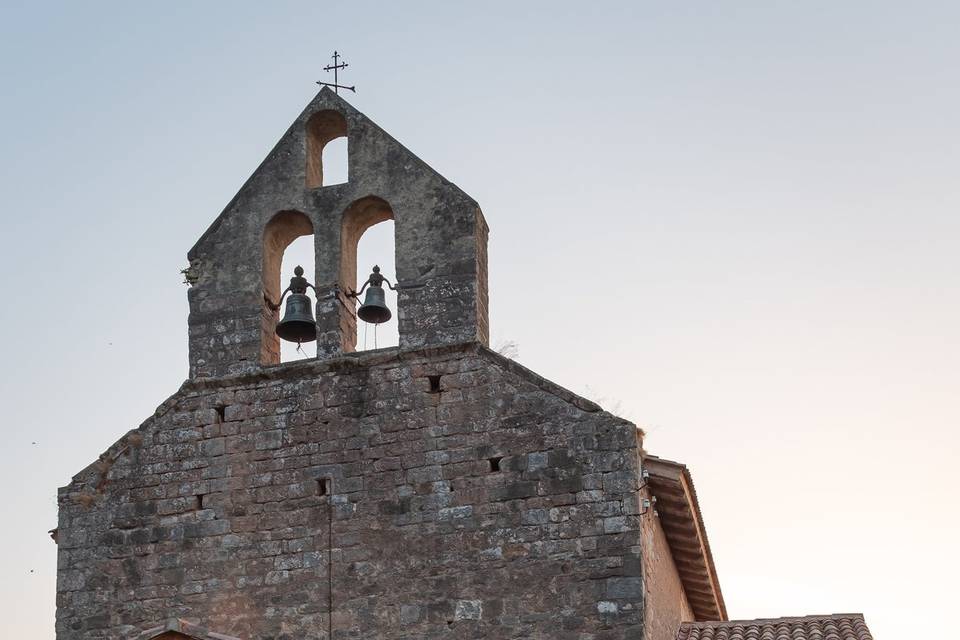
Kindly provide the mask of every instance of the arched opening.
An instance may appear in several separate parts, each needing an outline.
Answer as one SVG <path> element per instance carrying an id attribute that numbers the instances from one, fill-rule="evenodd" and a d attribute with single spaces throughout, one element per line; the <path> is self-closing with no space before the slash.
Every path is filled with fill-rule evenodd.
<path id="1" fill-rule="evenodd" d="M 284 310 L 283 304 L 279 309 L 274 309 L 293 274 L 293 270 L 298 264 L 304 268 L 304 275 L 312 284 L 315 277 L 315 254 L 313 238 L 314 230 L 310 219 L 303 213 L 296 211 L 284 211 L 275 215 L 265 226 L 263 244 L 262 281 L 263 291 L 261 333 L 261 364 L 273 364 L 311 356 L 296 352 L 296 345 L 292 346 L 293 352 L 285 345 L 281 348 L 281 341 L 276 334 L 276 326 Z M 305 352 L 309 346 L 315 355 L 315 343 L 303 346 Z"/>
<path id="2" fill-rule="evenodd" d="M 355 201 L 345 212 L 342 220 L 341 237 L 340 285 L 343 290 L 359 290 L 367 279 L 374 265 L 379 265 L 382 274 L 396 287 L 397 282 L 395 252 L 394 212 L 386 201 L 372 196 Z M 384 324 L 369 325 L 356 317 L 357 309 L 366 297 L 366 292 L 347 306 L 350 316 L 344 324 L 343 348 L 345 352 L 396 346 L 399 342 L 397 317 L 398 310 L 396 293 L 384 285 L 386 303 L 392 313 L 392 318 Z"/>
<path id="3" fill-rule="evenodd" d="M 315 279 L 315 252 L 314 235 L 297 237 L 285 250 L 281 263 L 281 286 L 285 289 L 297 266 L 303 267 L 304 275 L 312 285 Z M 316 357 L 317 345 L 315 341 L 298 344 L 284 340 L 280 340 L 280 363 Z M 308 290 L 308 295 L 311 300 L 311 309 L 316 313 L 316 296 L 314 290 Z M 282 319 L 285 309 L 285 302 L 278 312 Z"/>
<path id="4" fill-rule="evenodd" d="M 359 288 L 370 274 L 372 268 L 375 264 L 381 268 L 381 275 L 385 276 L 396 287 L 395 250 L 394 252 L 395 222 L 391 219 L 375 224 L 367 229 L 360 238 L 357 245 L 357 287 Z M 379 348 L 394 347 L 399 344 L 397 292 L 384 285 L 385 303 L 394 316 L 388 322 L 377 325 L 371 325 L 360 320 L 357 328 L 356 347 L 358 351 Z M 358 302 L 362 302 L 365 296 L 360 296 Z"/>
<path id="5" fill-rule="evenodd" d="M 331 110 L 323 110 L 312 115 L 306 125 L 306 180 L 308 189 L 346 182 L 348 178 L 348 156 L 347 121 L 341 113 Z"/>
<path id="6" fill-rule="evenodd" d="M 323 186 L 346 183 L 348 179 L 348 140 L 346 136 L 331 139 L 323 148 L 321 156 L 322 175 Z"/>

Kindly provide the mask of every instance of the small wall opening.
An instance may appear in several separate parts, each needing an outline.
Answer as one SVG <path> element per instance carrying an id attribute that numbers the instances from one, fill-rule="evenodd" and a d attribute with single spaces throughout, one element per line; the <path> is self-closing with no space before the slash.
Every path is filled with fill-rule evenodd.
<path id="1" fill-rule="evenodd" d="M 297 211 L 284 211 L 275 215 L 267 225 L 264 232 L 262 277 L 263 291 L 261 333 L 261 364 L 274 364 L 316 356 L 316 342 L 303 343 L 301 352 L 297 352 L 297 345 L 280 340 L 276 333 L 276 326 L 285 311 L 286 301 L 282 302 L 279 309 L 275 310 L 270 306 L 278 303 L 298 265 L 304 267 L 304 275 L 313 285 L 315 278 L 315 249 L 312 223 L 306 215 Z M 312 290 L 307 290 L 315 311 L 315 297 Z"/>
<path id="2" fill-rule="evenodd" d="M 397 283 L 395 252 L 395 235 L 394 214 L 388 203 L 377 197 L 366 197 L 352 204 L 344 214 L 341 231 L 341 263 L 340 267 L 341 287 L 345 290 L 359 290 L 370 275 L 374 264 L 380 267 L 381 272 L 395 287 Z M 392 313 L 390 321 L 377 325 L 365 323 L 356 316 L 357 310 L 366 298 L 366 291 L 356 299 L 347 302 L 350 317 L 343 328 L 343 350 L 347 352 L 398 346 L 399 342 L 397 294 L 384 284 L 385 303 Z"/>
<path id="3" fill-rule="evenodd" d="M 332 493 L 331 488 L 332 483 L 330 478 L 318 478 L 317 481 L 317 494 L 320 496 L 326 496 Z"/>
<path id="4" fill-rule="evenodd" d="M 306 180 L 308 189 L 348 182 L 348 155 L 347 122 L 343 115 L 334 110 L 325 110 L 315 113 L 306 123 Z"/>

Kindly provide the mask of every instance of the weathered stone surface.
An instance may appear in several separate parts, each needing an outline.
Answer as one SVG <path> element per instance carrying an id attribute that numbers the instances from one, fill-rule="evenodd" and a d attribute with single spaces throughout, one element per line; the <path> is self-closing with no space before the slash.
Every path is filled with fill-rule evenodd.
<path id="1" fill-rule="evenodd" d="M 174 617 L 244 640 L 308 639 L 335 638 L 639 638 L 643 624 L 640 521 L 637 517 L 638 431 L 627 423 L 474 343 L 437 348 L 375 352 L 267 368 L 255 373 L 188 382 L 141 427 L 108 451 L 106 473 L 94 464 L 60 492 L 57 640 L 125 639 Z M 616 456 L 601 445 L 612 438 L 621 444 Z M 440 391 L 432 392 L 429 377 L 440 375 Z"/>
<path id="2" fill-rule="evenodd" d="M 328 89 L 315 98 L 188 255 L 190 379 L 138 429 L 129 433 L 59 492 L 57 640 L 172 640 L 180 638 L 259 640 L 451 638 L 641 639 L 645 625 L 637 428 L 487 349 L 487 227 L 477 204 Z M 343 294 L 356 284 L 355 244 L 367 226 L 395 218 L 400 348 L 355 354 L 355 302 Z M 283 250 L 296 236 L 315 233 L 318 359 L 279 365 L 275 310 Z M 323 187 L 322 146 L 339 135 L 349 138 L 348 183 Z"/>

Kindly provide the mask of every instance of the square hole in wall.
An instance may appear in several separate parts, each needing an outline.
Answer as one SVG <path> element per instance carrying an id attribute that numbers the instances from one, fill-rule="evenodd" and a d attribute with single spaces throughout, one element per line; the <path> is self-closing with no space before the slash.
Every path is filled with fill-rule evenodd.
<path id="1" fill-rule="evenodd" d="M 332 482 L 331 478 L 318 478 L 317 481 L 317 491 L 319 496 L 326 496 L 330 494 L 332 490 Z"/>

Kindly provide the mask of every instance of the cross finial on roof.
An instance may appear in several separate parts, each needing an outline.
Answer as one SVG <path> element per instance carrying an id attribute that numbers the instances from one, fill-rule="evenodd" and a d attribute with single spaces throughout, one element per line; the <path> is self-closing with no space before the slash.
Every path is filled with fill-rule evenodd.
<path id="1" fill-rule="evenodd" d="M 334 64 L 324 67 L 324 71 L 328 72 L 332 70 L 334 73 L 334 83 L 329 83 L 321 81 L 317 81 L 316 84 L 323 86 L 328 86 L 334 88 L 335 93 L 339 93 L 340 88 L 356 92 L 355 86 L 349 86 L 339 85 L 338 80 L 338 71 L 347 67 L 348 63 L 338 61 L 343 57 L 335 50 L 332 57 L 334 62 Z"/>

